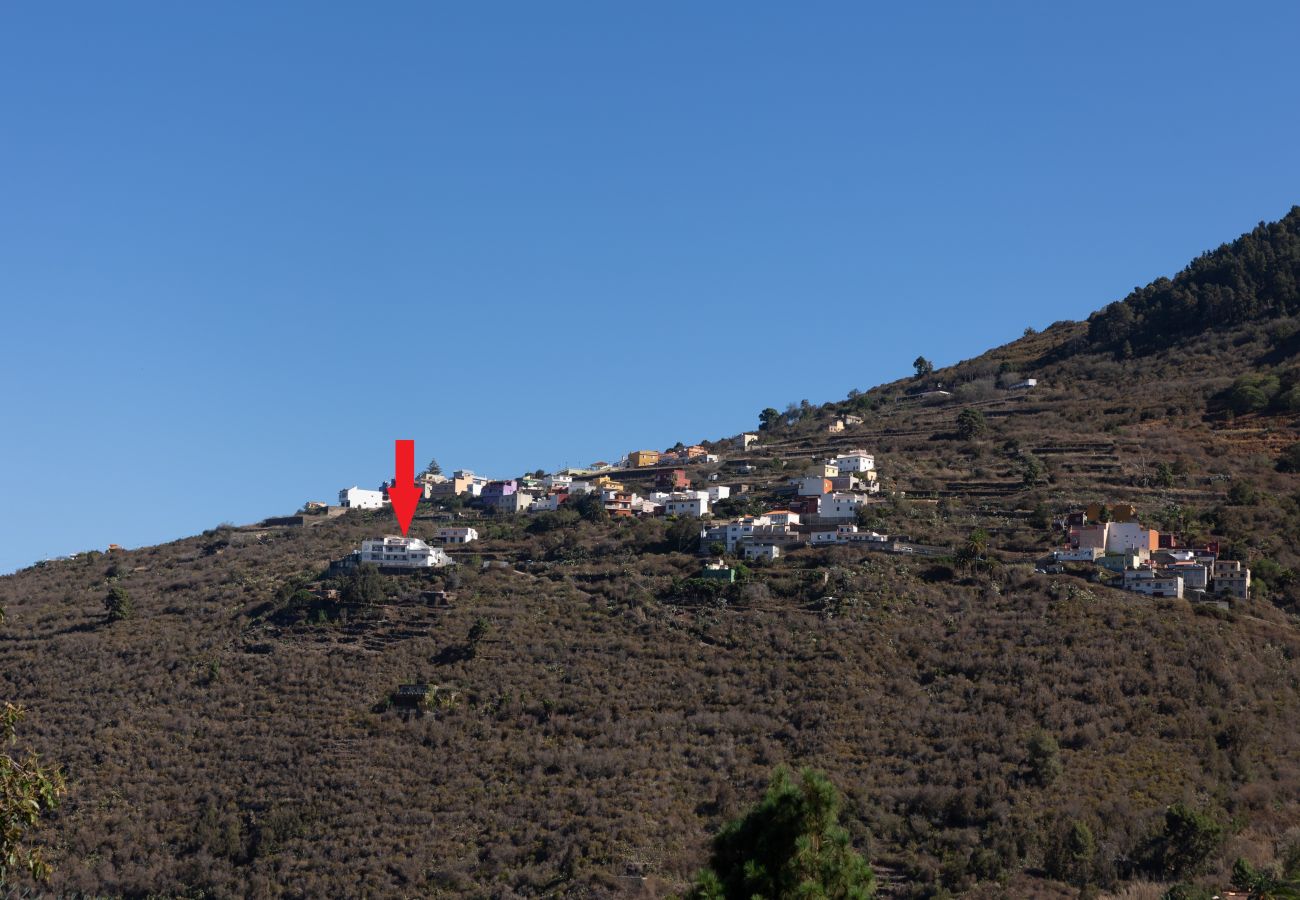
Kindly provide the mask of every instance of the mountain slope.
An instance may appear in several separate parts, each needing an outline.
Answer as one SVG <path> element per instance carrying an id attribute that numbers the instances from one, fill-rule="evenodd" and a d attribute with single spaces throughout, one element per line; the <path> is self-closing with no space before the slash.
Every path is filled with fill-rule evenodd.
<path id="1" fill-rule="evenodd" d="M 742 460 L 757 469 L 742 478 L 760 498 L 826 450 L 863 445 L 874 452 L 892 498 L 872 509 L 877 529 L 952 548 L 984 528 L 998 564 L 988 571 L 845 548 L 799 550 L 773 566 L 757 567 L 722 599 L 698 586 L 699 559 L 677 551 L 671 522 L 509 517 L 482 520 L 483 542 L 456 552 L 463 564 L 450 574 L 382 578 L 377 603 L 318 603 L 298 593 L 328 562 L 391 528 L 391 513 L 354 512 L 309 528 L 227 529 L 125 554 L 93 555 L 0 578 L 0 693 L 31 708 L 20 739 L 67 768 L 72 792 L 44 833 L 57 889 L 110 895 L 661 896 L 684 885 L 706 858 L 709 835 L 756 798 L 776 764 L 811 765 L 826 771 L 847 797 L 847 826 L 893 896 L 1069 897 L 1056 850 L 1080 823 L 1095 837 L 1085 877 L 1107 887 L 1169 874 L 1151 848 L 1171 803 L 1203 812 L 1226 830 L 1204 867 L 1219 886 L 1237 855 L 1265 865 L 1300 820 L 1300 640 L 1294 621 L 1298 476 L 1277 470 L 1280 454 L 1298 439 L 1295 417 L 1270 406 L 1231 416 L 1216 401 L 1242 377 L 1285 376 L 1291 361 L 1291 299 L 1268 300 L 1268 325 L 1218 323 L 1159 347 L 1094 341 L 1091 323 L 1062 323 L 949 368 L 875 388 L 838 403 L 789 411 Z M 1144 599 L 1070 576 L 1036 574 L 1032 561 L 1061 540 L 1049 519 L 1089 501 L 1133 501 L 1144 520 L 1219 539 L 1260 573 L 1257 597 L 1229 611 Z M 441 684 L 440 701 L 424 715 L 403 715 L 385 702 L 399 683 Z M 131 594 L 136 617 L 108 624 L 101 603 L 111 584 Z M 984 413 L 986 432 L 962 439 L 955 420 L 967 407 Z M 867 421 L 839 435 L 825 431 L 833 417 L 854 410 Z M 440 513 L 422 508 L 411 533 L 432 540 Z M 451 589 L 451 606 L 431 605 L 423 591 Z M 1027 459 L 1042 461 L 1043 481 L 1026 484 Z M 941 386 L 954 397 L 927 403 L 916 392 Z M 1028 392 L 1000 387 L 1032 375 L 1040 384 Z M 696 465 L 692 478 L 733 469 Z"/>

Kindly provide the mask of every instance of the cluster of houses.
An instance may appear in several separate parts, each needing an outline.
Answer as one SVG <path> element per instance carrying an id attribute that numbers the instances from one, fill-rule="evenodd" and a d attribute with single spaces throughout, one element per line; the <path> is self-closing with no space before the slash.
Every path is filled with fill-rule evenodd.
<path id="1" fill-rule="evenodd" d="M 595 496 L 610 516 L 617 518 L 663 516 L 704 519 L 713 517 L 715 505 L 732 497 L 732 487 L 714 483 L 695 488 L 681 463 L 719 463 L 719 457 L 698 444 L 667 451 L 636 450 L 619 462 L 626 472 L 653 468 L 653 488 L 639 495 L 612 474 L 615 467 L 600 461 L 587 468 L 501 480 L 485 479 L 466 469 L 448 476 L 427 473 L 419 477 L 425 499 L 457 496 L 472 500 L 479 506 L 505 514 L 555 512 L 579 497 Z M 857 530 L 858 511 L 881 489 L 873 454 L 854 448 L 813 465 L 788 480 L 781 492 L 783 507 L 762 514 L 706 524 L 701 531 L 701 549 L 706 552 L 720 543 L 726 551 L 752 558 L 775 558 L 791 546 L 848 543 L 887 544 L 889 537 Z M 428 568 L 447 564 L 446 553 L 414 539 L 389 537 L 368 542 L 348 559 L 353 563 L 376 563 L 388 568 Z M 389 503 L 386 489 L 370 490 L 354 486 L 339 491 L 340 508 L 380 509 Z M 467 543 L 479 537 L 473 528 L 443 528 L 437 538 L 443 544 Z M 755 436 L 747 433 L 739 440 L 748 448 Z"/>
<path id="2" fill-rule="evenodd" d="M 1251 572 L 1241 561 L 1220 559 L 1217 542 L 1199 547 L 1182 547 L 1176 535 L 1143 527 L 1137 519 L 1135 509 L 1130 505 L 1116 505 L 1104 517 L 1102 508 L 1095 504 L 1085 512 L 1073 513 L 1060 523 L 1068 533 L 1068 546 L 1052 552 L 1055 563 L 1078 562 L 1090 563 L 1120 576 L 1123 588 L 1154 597 L 1185 598 L 1195 600 L 1245 600 L 1249 597 Z"/>
<path id="3" fill-rule="evenodd" d="M 793 548 L 803 546 L 826 546 L 836 544 L 866 544 L 882 550 L 892 543 L 889 536 L 870 531 L 860 531 L 856 524 L 828 524 L 821 522 L 802 522 L 799 513 L 778 508 L 756 516 L 747 516 L 702 526 L 700 538 L 700 552 L 715 554 L 722 552 L 742 556 L 747 559 L 776 559 Z"/>

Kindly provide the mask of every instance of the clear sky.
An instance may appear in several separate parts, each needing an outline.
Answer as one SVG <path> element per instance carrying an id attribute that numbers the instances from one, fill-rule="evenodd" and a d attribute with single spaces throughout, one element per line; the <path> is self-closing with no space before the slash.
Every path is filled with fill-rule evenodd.
<path id="1" fill-rule="evenodd" d="M 1300 5 L 1279 3 L 518 3 L 126 3 L 0 4 L 0 475 L 0 572 L 77 549 L 143 545 L 279 513 L 391 475 L 393 439 L 415 438 L 417 456 L 499 477 L 742 431 L 764 406 L 834 399 L 907 373 L 919 352 L 945 365 L 1063 318 L 1078 318 L 1300 201 L 1296 50 Z"/>

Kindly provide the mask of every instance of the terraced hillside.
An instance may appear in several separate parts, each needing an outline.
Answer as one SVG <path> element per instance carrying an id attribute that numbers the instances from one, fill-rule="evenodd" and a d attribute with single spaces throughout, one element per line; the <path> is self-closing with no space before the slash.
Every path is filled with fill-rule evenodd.
<path id="1" fill-rule="evenodd" d="M 710 835 L 755 800 L 777 764 L 810 765 L 825 771 L 846 797 L 845 824 L 890 897 L 1075 897 L 1083 889 L 1155 897 L 1177 881 L 1225 887 L 1235 860 L 1282 867 L 1300 841 L 1300 634 L 1296 626 L 1300 482 L 1286 455 L 1300 437 L 1288 399 L 1298 328 L 1291 309 L 1154 342 L 1142 328 L 1156 301 L 1143 293 L 1130 338 L 1116 346 L 1112 324 L 1061 323 L 972 360 L 819 407 L 793 407 L 746 453 L 720 439 L 721 463 L 690 468 L 691 478 L 747 487 L 756 504 L 775 502 L 790 475 L 833 451 L 861 446 L 875 453 L 885 484 L 869 522 L 931 546 L 958 548 L 979 528 L 990 534 L 989 560 L 973 565 L 844 547 L 798 550 L 774 564 L 740 568 L 735 586 L 702 583 L 689 523 L 559 515 L 480 518 L 483 541 L 454 551 L 460 566 L 435 575 L 378 578 L 364 585 L 328 577 L 327 563 L 391 528 L 391 513 L 353 512 L 313 527 L 221 528 L 159 547 L 76 559 L 0 578 L 0 695 L 28 706 L 18 742 L 65 766 L 71 791 L 39 837 L 54 868 L 50 890 L 104 896 L 664 896 L 684 889 L 707 857 Z M 1051 519 L 1093 501 L 1132 501 L 1145 521 L 1221 542 L 1257 572 L 1256 597 L 1227 611 L 1124 594 L 1077 575 L 1036 573 L 1033 560 L 1061 539 Z M 395 687 L 413 681 L 440 687 L 428 710 L 404 711 L 390 702 Z M 130 594 L 135 616 L 110 623 L 102 601 L 112 586 Z M 411 532 L 428 540 L 453 512 L 422 507 Z M 958 417 L 968 408 L 982 413 L 983 427 L 961 436 Z M 825 427 L 847 411 L 867 420 L 838 435 Z M 952 398 L 925 402 L 915 392 L 941 386 Z M 1032 391 L 1004 390 L 1025 376 L 1039 379 Z M 654 473 L 623 473 L 638 486 Z"/>

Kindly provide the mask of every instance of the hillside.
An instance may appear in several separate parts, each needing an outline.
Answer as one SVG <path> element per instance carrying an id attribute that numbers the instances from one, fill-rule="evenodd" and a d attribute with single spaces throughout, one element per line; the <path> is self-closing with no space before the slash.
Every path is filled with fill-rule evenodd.
<path id="1" fill-rule="evenodd" d="M 713 473 L 762 502 L 805 463 L 854 446 L 874 451 L 885 487 L 868 523 L 927 545 L 958 549 L 977 528 L 990 534 L 987 567 L 837 547 L 799 549 L 773 564 L 753 566 L 721 597 L 693 581 L 701 562 L 677 523 L 660 520 L 590 521 L 575 515 L 488 516 L 452 571 L 378 579 L 373 598 L 318 603 L 299 592 L 333 560 L 392 528 L 392 513 L 355 511 L 310 527 L 222 528 L 154 548 L 75 559 L 0 578 L 0 696 L 28 706 L 18 739 L 66 768 L 70 795 L 41 833 L 57 891 L 127 896 L 663 896 L 683 889 L 708 856 L 709 835 L 755 800 L 778 763 L 822 769 L 846 796 L 846 825 L 891 897 L 1076 897 L 1060 851 L 1082 824 L 1095 840 L 1080 880 L 1113 892 L 1184 878 L 1225 886 L 1238 856 L 1268 866 L 1300 839 L 1300 552 L 1300 482 L 1285 454 L 1300 438 L 1288 393 L 1297 382 L 1296 208 L 1283 220 L 1203 257 L 1178 276 L 1142 289 L 1084 323 L 1063 322 L 964 362 L 818 406 L 791 406 L 761 432 L 758 446 L 688 472 L 700 482 Z M 1075 574 L 1041 574 L 1034 562 L 1063 538 L 1051 520 L 1093 502 L 1133 502 L 1143 520 L 1210 540 L 1257 572 L 1254 597 L 1230 610 L 1122 593 Z M 1180 870 L 1158 839 L 1170 804 L 1183 804 L 1222 827 L 1201 875 Z M 386 702 L 397 685 L 415 680 L 444 687 L 427 713 L 403 714 Z M 102 598 L 116 584 L 135 601 L 131 620 L 106 622 Z M 452 513 L 424 505 L 411 533 L 429 540 Z M 1172 304 L 1192 316 L 1206 301 L 1200 327 L 1169 328 Z M 962 437 L 957 418 L 967 408 L 982 412 L 984 431 Z M 866 421 L 833 435 L 826 425 L 850 411 Z M 446 606 L 421 593 L 437 588 L 453 592 Z"/>

